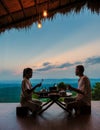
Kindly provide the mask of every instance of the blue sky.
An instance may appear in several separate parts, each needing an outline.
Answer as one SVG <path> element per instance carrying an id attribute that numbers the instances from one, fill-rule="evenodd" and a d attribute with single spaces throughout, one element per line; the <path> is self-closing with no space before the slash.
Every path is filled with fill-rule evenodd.
<path id="1" fill-rule="evenodd" d="M 79 64 L 83 64 L 85 67 L 85 74 L 89 76 L 91 78 L 100 78 L 100 15 L 91 13 L 89 10 L 82 10 L 81 13 L 77 14 L 73 13 L 73 12 L 67 15 L 63 15 L 59 14 L 55 15 L 54 19 L 52 20 L 48 20 L 42 21 L 42 28 L 40 29 L 37 28 L 37 24 L 33 24 L 29 29 L 19 29 L 21 30 L 12 29 L 1 34 L 0 35 L 0 80 L 10 80 L 21 79 L 22 77 L 22 73 L 23 69 L 27 67 L 31 67 L 32 68 L 34 72 L 33 74 L 33 78 L 76 78 L 75 73 L 74 75 L 75 67 L 75 66 Z"/>

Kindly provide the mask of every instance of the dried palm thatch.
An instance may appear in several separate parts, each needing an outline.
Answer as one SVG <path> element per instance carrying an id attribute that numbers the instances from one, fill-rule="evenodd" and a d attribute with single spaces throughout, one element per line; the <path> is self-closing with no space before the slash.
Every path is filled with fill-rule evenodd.
<path id="1" fill-rule="evenodd" d="M 30 26 L 34 23 L 38 21 L 39 19 L 44 20 L 45 18 L 43 16 L 43 11 L 46 10 L 48 11 L 48 14 L 47 18 L 49 19 L 53 19 L 55 14 L 57 13 L 66 14 L 71 13 L 69 12 L 74 11 L 76 13 L 80 12 L 82 8 L 87 8 L 91 10 L 91 12 L 95 13 L 95 12 L 99 14 L 100 12 L 100 0 L 0 0 L 0 32 L 3 32 L 8 29 L 15 28 L 19 29 L 22 28 L 26 28 Z"/>

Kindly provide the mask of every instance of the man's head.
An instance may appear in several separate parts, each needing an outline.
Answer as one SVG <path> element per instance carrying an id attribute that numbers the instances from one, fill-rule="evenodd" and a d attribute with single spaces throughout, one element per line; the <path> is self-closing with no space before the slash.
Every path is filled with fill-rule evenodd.
<path id="1" fill-rule="evenodd" d="M 77 66 L 76 67 L 75 73 L 78 77 L 79 76 L 83 75 L 84 71 L 84 66 L 83 65 L 79 65 Z"/>

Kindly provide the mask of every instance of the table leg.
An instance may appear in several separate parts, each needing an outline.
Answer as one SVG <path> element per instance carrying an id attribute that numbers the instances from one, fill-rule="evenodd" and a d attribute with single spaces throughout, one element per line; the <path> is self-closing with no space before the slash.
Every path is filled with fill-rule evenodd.
<path id="1" fill-rule="evenodd" d="M 56 102 L 55 100 L 55 103 L 66 111 L 70 113 L 70 111 L 66 108 L 65 108 L 64 104 L 57 100 Z"/>
<path id="2" fill-rule="evenodd" d="M 65 106 L 65 103 L 60 102 L 62 101 L 57 100 L 55 101 L 64 106 Z"/>
<path id="3" fill-rule="evenodd" d="M 46 108 L 43 109 L 37 113 L 40 114 L 46 110 L 55 102 L 51 100 L 43 105 L 47 105 Z M 49 105 L 46 104 L 50 103 Z M 51 102 L 51 103 L 50 103 Z"/>

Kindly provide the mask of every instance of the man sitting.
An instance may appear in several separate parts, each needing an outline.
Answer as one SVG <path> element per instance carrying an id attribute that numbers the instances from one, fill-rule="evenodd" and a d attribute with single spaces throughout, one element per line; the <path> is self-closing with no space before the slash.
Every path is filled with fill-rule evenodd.
<path id="1" fill-rule="evenodd" d="M 81 113 L 86 114 L 84 113 L 88 114 L 91 113 L 91 86 L 90 81 L 88 77 L 84 75 L 84 67 L 83 65 L 80 65 L 76 66 L 76 68 L 75 72 L 76 76 L 79 76 L 78 84 L 78 88 L 73 88 L 73 87 L 69 85 L 68 84 L 67 89 L 77 92 L 77 96 L 74 98 L 65 98 L 64 101 L 66 104 L 67 109 L 71 112 L 70 113 L 71 115 L 73 108 L 75 111 L 75 113 L 76 115 Z"/>

